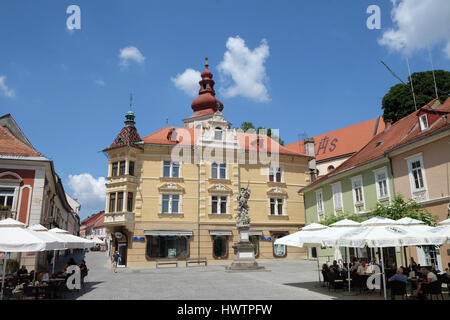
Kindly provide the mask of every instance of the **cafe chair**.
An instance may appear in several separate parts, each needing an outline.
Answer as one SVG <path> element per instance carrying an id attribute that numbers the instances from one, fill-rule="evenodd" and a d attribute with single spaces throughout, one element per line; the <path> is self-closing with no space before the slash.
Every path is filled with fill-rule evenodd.
<path id="1" fill-rule="evenodd" d="M 407 287 L 406 283 L 402 281 L 389 281 L 390 285 L 390 291 L 391 299 L 394 300 L 395 300 L 395 296 L 402 296 L 402 298 L 404 301 L 406 297 L 407 300 L 407 291 L 406 287 Z"/>
<path id="2" fill-rule="evenodd" d="M 427 290 L 426 294 L 429 295 L 431 301 L 434 294 L 435 295 L 438 297 L 440 295 L 443 301 L 444 299 L 442 292 L 442 282 L 439 278 L 438 280 L 430 283 Z"/>
<path id="3" fill-rule="evenodd" d="M 329 292 L 333 287 L 335 292 L 336 290 L 337 289 L 344 289 L 344 283 L 342 279 L 339 279 L 338 275 L 335 273 L 330 273 L 332 272 L 328 273 L 329 285 Z"/>
<path id="4" fill-rule="evenodd" d="M 322 270 L 322 272 L 321 270 L 323 278 L 324 286 L 329 286 L 329 280 L 328 275 L 326 271 Z"/>

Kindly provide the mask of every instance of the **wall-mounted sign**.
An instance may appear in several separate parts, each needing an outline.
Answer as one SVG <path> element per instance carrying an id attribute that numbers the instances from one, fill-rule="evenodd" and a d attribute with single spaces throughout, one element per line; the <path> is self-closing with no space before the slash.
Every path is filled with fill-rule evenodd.
<path id="1" fill-rule="evenodd" d="M 270 237 L 262 237 L 261 240 L 264 241 L 270 241 L 273 239 Z"/>
<path id="2" fill-rule="evenodd" d="M 134 241 L 145 242 L 145 237 L 133 237 L 132 241 L 133 240 Z"/>
<path id="3" fill-rule="evenodd" d="M 122 234 L 121 232 L 115 232 L 114 234 L 115 238 L 120 239 L 121 239 L 123 235 Z"/>

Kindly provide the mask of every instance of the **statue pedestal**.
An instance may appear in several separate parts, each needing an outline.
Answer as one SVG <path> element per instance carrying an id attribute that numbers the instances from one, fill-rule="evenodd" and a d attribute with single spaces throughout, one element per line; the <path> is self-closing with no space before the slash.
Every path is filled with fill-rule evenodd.
<path id="1" fill-rule="evenodd" d="M 227 268 L 228 271 L 264 271 L 265 267 L 259 266 L 255 259 L 254 252 L 254 246 L 249 240 L 249 227 L 242 227 L 238 228 L 239 234 L 239 241 L 232 246 L 234 250 L 234 258 L 233 263 L 229 266 Z"/>

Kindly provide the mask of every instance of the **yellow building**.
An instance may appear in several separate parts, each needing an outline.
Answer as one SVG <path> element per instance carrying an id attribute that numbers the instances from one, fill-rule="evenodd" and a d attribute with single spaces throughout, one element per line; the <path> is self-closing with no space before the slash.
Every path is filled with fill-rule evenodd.
<path id="1" fill-rule="evenodd" d="M 124 127 L 111 146 L 103 150 L 109 155 L 108 168 L 105 225 L 113 237 L 113 249 L 117 249 L 122 257 L 122 264 L 129 267 L 152 266 L 156 260 L 176 258 L 180 260 L 196 257 L 206 257 L 209 262 L 232 261 L 234 254 L 232 246 L 238 239 L 235 218 L 239 188 L 250 186 L 251 196 L 248 203 L 251 222 L 250 237 L 255 247 L 256 259 L 296 259 L 306 257 L 306 249 L 274 245 L 274 239 L 298 231 L 305 223 L 303 197 L 296 192 L 309 182 L 309 162 L 312 158 L 305 154 L 287 149 L 265 135 L 238 131 L 230 128 L 230 123 L 222 116 L 223 104 L 215 98 L 213 75 L 206 64 L 200 83 L 199 97 L 192 102 L 193 116 L 183 120 L 184 127 L 166 127 L 145 137 L 140 137 L 135 126 L 133 111 L 127 113 Z"/>

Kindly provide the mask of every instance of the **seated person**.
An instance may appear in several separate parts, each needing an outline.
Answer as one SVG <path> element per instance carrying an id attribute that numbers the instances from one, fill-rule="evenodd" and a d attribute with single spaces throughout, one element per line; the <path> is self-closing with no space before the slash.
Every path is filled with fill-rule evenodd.
<path id="1" fill-rule="evenodd" d="M 331 270 L 336 273 L 338 273 L 339 269 L 339 265 L 338 265 L 336 260 L 334 260 L 332 265 L 330 266 L 330 270 Z"/>
<path id="2" fill-rule="evenodd" d="M 39 274 L 37 278 L 37 280 L 44 283 L 48 283 L 49 281 L 49 274 L 48 274 L 46 269 L 44 268 Z"/>
<path id="3" fill-rule="evenodd" d="M 438 281 L 438 279 L 436 275 L 432 272 L 426 269 L 422 269 L 421 272 L 422 274 L 426 276 L 426 280 L 424 280 L 418 283 L 417 289 L 412 296 L 413 296 L 417 297 L 421 291 L 427 291 L 422 289 L 429 287 L 428 286 L 433 282 Z"/>
<path id="4" fill-rule="evenodd" d="M 357 270 L 357 274 L 359 275 L 363 275 L 367 273 L 368 266 L 367 265 L 365 260 L 362 260 L 361 265 L 360 264 Z"/>
<path id="5" fill-rule="evenodd" d="M 23 266 L 17 271 L 17 276 L 19 276 L 28 274 L 28 270 L 27 270 L 25 265 L 21 265 Z"/>
<path id="6" fill-rule="evenodd" d="M 323 264 L 322 267 L 322 271 L 329 272 L 330 270 L 327 264 Z"/>
<path id="7" fill-rule="evenodd" d="M 388 280 L 389 282 L 394 281 L 401 281 L 405 283 L 407 283 L 407 276 L 403 274 L 403 270 L 401 267 L 397 269 L 396 274 L 389 278 Z"/>
<path id="8" fill-rule="evenodd" d="M 360 264 L 357 258 L 354 258 L 353 261 L 351 269 L 351 271 L 357 272 L 358 268 L 360 265 Z"/>

